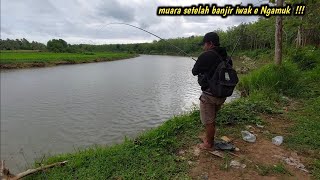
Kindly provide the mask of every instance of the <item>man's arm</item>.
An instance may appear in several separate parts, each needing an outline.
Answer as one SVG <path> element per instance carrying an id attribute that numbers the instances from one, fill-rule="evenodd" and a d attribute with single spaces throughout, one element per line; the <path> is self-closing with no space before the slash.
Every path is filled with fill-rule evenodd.
<path id="1" fill-rule="evenodd" d="M 195 76 L 199 74 L 199 70 L 198 72 L 199 68 L 198 65 L 199 67 L 199 58 L 194 65 L 193 69 L 192 70 L 192 74 Z"/>
<path id="2" fill-rule="evenodd" d="M 204 56 L 204 54 L 201 54 L 198 58 L 195 64 L 194 65 L 193 69 L 192 70 L 192 74 L 195 76 L 200 74 L 201 72 L 201 68 L 202 70 L 201 66 L 203 66 Z"/>

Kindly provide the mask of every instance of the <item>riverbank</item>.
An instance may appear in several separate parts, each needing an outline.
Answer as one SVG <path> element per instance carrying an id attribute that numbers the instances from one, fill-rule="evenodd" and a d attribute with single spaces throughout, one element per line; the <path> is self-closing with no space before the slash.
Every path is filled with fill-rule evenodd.
<path id="1" fill-rule="evenodd" d="M 138 56 L 137 54 L 123 53 L 100 52 L 98 53 L 56 53 L 46 52 L 24 51 L 1 51 L 1 56 L 0 69 L 15 69 L 22 68 L 43 67 L 54 66 L 58 65 L 73 64 L 87 63 L 96 62 L 111 61 L 136 57 Z"/>
<path id="2" fill-rule="evenodd" d="M 225 158 L 216 157 L 207 152 L 202 152 L 195 146 L 200 142 L 198 137 L 203 129 L 200 123 L 198 109 L 184 115 L 172 118 L 156 129 L 143 133 L 137 138 L 133 140 L 126 139 L 124 143 L 109 147 L 98 146 L 72 153 L 64 154 L 52 157 L 41 163 L 48 164 L 60 161 L 68 160 L 67 166 L 55 168 L 31 177 L 29 179 L 42 179 L 46 176 L 50 179 L 72 179 L 76 178 L 81 179 L 151 179 L 163 179 L 214 178 L 225 179 L 246 177 L 250 179 L 273 178 L 277 179 L 295 177 L 302 179 L 310 178 L 310 176 L 319 177 L 319 163 L 318 150 L 315 146 L 318 140 L 314 135 L 306 133 L 313 128 L 310 124 L 305 131 L 291 129 L 299 127 L 305 122 L 298 116 L 306 118 L 305 111 L 301 111 L 297 117 L 293 108 L 307 108 L 302 104 L 293 106 L 288 104 L 284 106 L 287 102 L 284 97 L 274 108 L 269 100 L 267 105 L 258 97 L 263 95 L 256 94 L 250 97 L 242 98 L 223 107 L 218 116 L 218 126 L 217 137 L 228 136 L 240 150 L 235 156 L 225 153 Z M 272 156 L 284 154 L 298 158 L 307 168 L 311 173 L 311 175 L 301 171 Z M 248 125 L 251 125 L 250 131 L 254 131 L 258 138 L 256 143 L 252 144 L 244 142 L 241 138 L 240 131 L 246 129 Z M 270 139 L 277 135 L 283 135 L 285 139 L 284 143 L 279 147 L 272 144 Z M 235 169 L 229 166 L 232 159 L 247 164 L 245 169 Z M 307 139 L 314 138 L 313 145 L 304 139 L 306 134 Z M 313 115 L 310 119 L 319 117 L 319 111 Z M 263 129 L 256 128 L 256 124 L 264 125 Z M 288 119 L 289 116 L 296 116 L 294 119 Z M 295 137 L 300 141 L 291 141 Z M 319 126 L 319 121 L 312 125 Z"/>
<path id="3" fill-rule="evenodd" d="M 135 139 L 126 139 L 124 143 L 109 147 L 97 146 L 84 150 L 50 157 L 39 163 L 44 164 L 68 160 L 67 166 L 54 168 L 31 177 L 29 179 L 76 179 L 178 179 L 199 178 L 208 179 L 212 178 L 227 179 L 249 178 L 254 179 L 269 178 L 280 179 L 295 178 L 299 179 L 320 178 L 319 135 L 320 124 L 319 73 L 319 61 L 317 60 L 312 68 L 305 69 L 305 62 L 295 61 L 293 57 L 288 57 L 281 67 L 277 67 L 270 63 L 241 77 L 241 82 L 237 88 L 243 92 L 244 97 L 224 106 L 219 113 L 217 119 L 217 138 L 227 135 L 240 150 L 235 152 L 236 156 L 226 153 L 223 159 L 201 151 L 195 146 L 200 142 L 198 138 L 203 129 L 200 123 L 199 111 L 197 109 L 183 115 L 172 118 L 159 127 L 143 133 Z M 251 144 L 243 141 L 240 132 L 247 129 L 257 135 L 257 141 Z M 309 173 L 297 169 L 283 161 L 282 157 L 291 158 L 304 164 Z M 270 139 L 279 135 L 284 136 L 284 143 L 280 146 L 273 145 Z M 230 162 L 236 160 L 246 165 L 244 169 L 231 167 Z M 313 52 L 314 57 L 318 57 L 319 52 Z M 310 60 L 310 57 L 301 59 Z"/>

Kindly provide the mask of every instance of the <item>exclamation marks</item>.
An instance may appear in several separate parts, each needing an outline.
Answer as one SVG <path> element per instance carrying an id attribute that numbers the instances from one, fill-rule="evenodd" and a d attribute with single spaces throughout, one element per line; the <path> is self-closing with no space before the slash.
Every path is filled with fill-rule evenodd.
<path id="1" fill-rule="evenodd" d="M 297 5 L 295 11 L 295 15 L 304 15 L 305 5 Z"/>

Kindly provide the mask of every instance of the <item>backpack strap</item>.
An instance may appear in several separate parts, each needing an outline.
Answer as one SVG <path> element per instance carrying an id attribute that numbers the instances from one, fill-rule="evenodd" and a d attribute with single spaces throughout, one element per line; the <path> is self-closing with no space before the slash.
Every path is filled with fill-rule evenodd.
<path id="1" fill-rule="evenodd" d="M 216 53 L 218 52 L 213 49 L 211 49 L 206 52 L 212 52 L 218 56 L 221 61 L 221 62 L 226 61 L 226 64 L 229 64 L 229 61 L 232 59 L 227 57 L 229 56 L 227 56 L 226 60 L 223 60 L 223 59 L 219 53 Z M 231 63 L 230 65 L 232 66 Z"/>
<path id="2" fill-rule="evenodd" d="M 218 53 L 216 53 L 218 52 L 213 49 L 210 49 L 206 52 L 212 52 L 218 56 L 221 61 L 224 61 L 220 54 Z"/>
<path id="3" fill-rule="evenodd" d="M 222 57 L 220 57 L 222 56 L 218 54 L 220 53 L 218 53 L 213 49 L 211 49 L 205 52 L 212 52 L 218 56 L 221 62 L 223 62 L 224 61 Z M 213 72 L 211 71 L 214 69 L 214 66 L 210 69 L 209 74 Z M 219 64 L 220 64 L 220 63 L 219 62 Z M 217 68 L 217 67 L 216 66 L 216 68 Z M 214 74 L 215 73 L 213 73 L 213 74 Z"/>

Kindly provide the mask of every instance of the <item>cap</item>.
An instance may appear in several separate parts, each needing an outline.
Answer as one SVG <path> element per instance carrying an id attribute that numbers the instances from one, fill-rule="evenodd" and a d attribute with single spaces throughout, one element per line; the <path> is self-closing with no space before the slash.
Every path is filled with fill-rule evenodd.
<path id="1" fill-rule="evenodd" d="M 198 44 L 200 45 L 204 45 L 206 43 L 204 42 L 209 42 L 211 41 L 215 46 L 219 46 L 220 45 L 219 38 L 218 34 L 214 32 L 208 32 L 210 33 L 206 33 L 204 37 L 202 42 Z"/>

